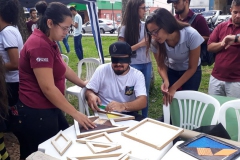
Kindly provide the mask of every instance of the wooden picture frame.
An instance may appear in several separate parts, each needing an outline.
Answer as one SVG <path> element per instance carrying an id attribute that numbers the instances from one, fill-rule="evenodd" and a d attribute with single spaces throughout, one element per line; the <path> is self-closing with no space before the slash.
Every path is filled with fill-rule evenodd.
<path id="1" fill-rule="evenodd" d="M 51 141 L 51 143 L 60 155 L 62 156 L 70 146 L 71 146 L 72 142 L 66 135 L 65 136 L 61 130 Z M 61 137 L 67 142 L 65 146 L 62 147 L 58 145 L 57 140 Z"/>
<path id="2" fill-rule="evenodd" d="M 124 156 L 121 160 L 149 160 L 147 159 L 143 159 L 130 154 L 128 154 Z"/>
<path id="3" fill-rule="evenodd" d="M 92 152 L 96 154 L 99 153 L 105 153 L 113 151 L 121 148 L 121 145 L 117 143 L 114 143 L 112 139 L 109 136 L 107 132 L 103 132 L 103 133 L 96 134 L 88 137 L 86 137 L 82 139 L 77 139 L 76 142 L 82 143 L 86 143 L 89 148 Z"/>
<path id="4" fill-rule="evenodd" d="M 136 118 L 133 116 L 124 114 L 116 112 L 107 112 L 104 110 L 99 110 L 101 111 L 96 111 L 95 110 L 94 115 L 100 117 L 102 119 L 112 119 L 116 122 L 129 120 L 133 120 Z M 112 117 L 111 117 L 107 115 L 112 115 Z"/>
<path id="5" fill-rule="evenodd" d="M 177 146 L 178 149 L 200 160 L 212 159 L 217 160 L 229 160 L 236 159 L 240 154 L 240 148 L 231 144 L 228 143 L 220 140 L 209 135 L 203 133 L 199 135 L 190 139 L 189 139 L 183 143 Z"/>
<path id="6" fill-rule="evenodd" d="M 103 132 L 107 132 L 108 133 L 122 131 L 128 128 L 127 126 L 120 126 L 116 124 L 114 120 L 110 119 L 106 120 L 106 122 L 102 124 L 98 124 L 97 127 L 92 129 L 90 128 L 87 130 L 82 127 L 75 119 L 74 121 L 74 125 L 77 138 L 81 138 L 95 134 Z M 93 122 L 99 118 L 100 117 L 90 116 L 89 115 L 89 119 Z"/>
<path id="7" fill-rule="evenodd" d="M 173 126 L 168 124 L 148 118 L 145 118 L 145 119 L 141 121 L 136 125 L 130 128 L 129 128 L 122 132 L 122 135 L 127 137 L 131 139 L 139 142 L 157 149 L 160 150 L 163 148 L 177 137 L 183 132 L 183 129 L 178 127 Z"/>
<path id="8" fill-rule="evenodd" d="M 125 152 L 119 153 L 111 153 L 95 154 L 86 156 L 72 157 L 67 157 L 67 160 L 95 160 L 99 158 L 103 159 L 104 158 L 107 160 L 107 158 L 108 158 L 114 159 L 113 158 L 116 160 L 120 160 L 126 155 L 131 152 L 129 151 Z"/>

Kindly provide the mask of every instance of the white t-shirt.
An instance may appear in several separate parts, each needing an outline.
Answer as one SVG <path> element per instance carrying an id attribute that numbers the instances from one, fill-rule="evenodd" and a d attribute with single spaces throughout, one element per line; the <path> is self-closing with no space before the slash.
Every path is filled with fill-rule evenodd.
<path id="1" fill-rule="evenodd" d="M 151 62 L 151 60 L 150 51 L 148 55 L 146 55 L 146 46 L 145 46 L 143 47 L 142 47 L 136 50 L 136 57 L 132 57 L 131 60 L 131 64 L 142 64 Z M 140 26 L 141 24 L 140 31 L 140 35 L 138 41 L 139 42 L 144 38 L 145 22 L 142 22 L 141 20 Z M 123 37 L 124 39 L 125 27 L 126 26 L 121 26 L 119 33 L 119 37 Z"/>
<path id="2" fill-rule="evenodd" d="M 80 15 L 78 14 L 76 14 L 74 18 L 74 22 L 77 23 L 78 23 L 78 27 L 77 28 L 73 27 L 74 29 L 74 36 L 79 36 L 81 34 L 82 28 L 82 19 Z"/>
<path id="3" fill-rule="evenodd" d="M 0 33 L 0 56 L 2 56 L 4 62 L 7 63 L 10 61 L 7 51 L 7 49 L 12 48 L 18 48 L 19 55 L 20 53 L 20 52 L 23 47 L 23 42 L 22 37 L 19 31 L 16 27 L 10 26 L 6 26 Z M 19 82 L 19 71 L 17 70 L 13 71 L 6 71 L 5 77 L 5 81 L 8 82 Z"/>
<path id="4" fill-rule="evenodd" d="M 171 47 L 165 42 L 167 57 L 168 55 L 168 60 L 166 60 L 166 65 L 170 68 L 177 71 L 183 71 L 188 69 L 189 59 L 189 51 L 195 49 L 203 43 L 204 41 L 203 37 L 193 28 L 189 26 L 190 27 L 186 27 L 181 30 L 180 31 L 180 39 L 177 45 L 173 48 Z M 153 53 L 157 53 L 158 52 L 156 48 L 153 46 L 151 46 L 151 49 Z M 198 65 L 200 65 L 201 61 L 201 60 L 199 57 Z"/>
<path id="5" fill-rule="evenodd" d="M 134 68 L 130 67 L 130 69 L 128 73 L 124 75 L 116 75 L 113 70 L 110 62 L 106 64 L 103 64 L 98 67 L 86 87 L 86 88 L 90 89 L 96 93 L 99 97 L 101 99 L 102 103 L 101 105 L 107 106 L 111 101 L 116 101 L 121 103 L 124 102 L 130 102 L 136 99 L 136 97 L 144 95 L 144 96 L 148 95 L 146 93 L 145 80 L 143 74 L 138 70 Z"/>

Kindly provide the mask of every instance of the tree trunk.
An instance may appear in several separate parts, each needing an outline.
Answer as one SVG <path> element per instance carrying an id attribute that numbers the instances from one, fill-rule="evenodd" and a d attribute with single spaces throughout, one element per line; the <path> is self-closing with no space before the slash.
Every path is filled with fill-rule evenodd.
<path id="1" fill-rule="evenodd" d="M 121 15 L 122 19 L 125 11 L 125 10 L 128 0 L 122 0 L 122 17 Z"/>
<path id="2" fill-rule="evenodd" d="M 26 24 L 26 20 L 23 8 L 20 3 L 19 6 L 19 11 L 18 18 L 18 22 L 17 26 L 20 32 L 23 39 L 24 44 L 25 42 L 29 36 L 29 32 L 28 32 Z"/>

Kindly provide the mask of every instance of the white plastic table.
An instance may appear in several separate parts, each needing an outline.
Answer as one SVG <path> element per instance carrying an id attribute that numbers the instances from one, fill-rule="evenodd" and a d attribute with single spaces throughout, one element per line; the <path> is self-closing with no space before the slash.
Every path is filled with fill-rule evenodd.
<path id="1" fill-rule="evenodd" d="M 134 155 L 143 159 L 154 160 L 158 160 L 162 158 L 169 150 L 172 146 L 172 142 L 170 143 L 161 150 L 158 150 L 146 145 L 130 139 L 121 135 L 121 132 L 115 132 L 109 134 L 110 138 L 112 138 L 114 142 L 121 144 L 122 148 L 115 151 L 109 153 L 112 153 L 117 152 L 117 153 L 121 152 L 125 152 L 130 150 L 132 155 Z M 51 143 L 51 140 L 53 137 L 42 143 L 38 146 L 38 150 L 43 152 L 51 156 L 59 159 L 64 160 L 68 157 L 73 157 L 89 155 L 93 154 L 86 144 L 83 144 L 76 142 L 76 136 L 74 128 L 74 126 L 72 126 L 62 132 L 66 135 L 66 136 L 72 140 L 72 144 L 65 153 L 61 156 L 60 155 L 56 150 Z M 115 122 L 120 125 L 125 125 L 130 127 L 135 125 L 140 122 L 138 122 L 133 120 L 128 120 L 130 121 Z M 159 135 L 159 138 L 161 138 L 161 135 Z M 61 143 L 61 141 L 58 142 Z"/>

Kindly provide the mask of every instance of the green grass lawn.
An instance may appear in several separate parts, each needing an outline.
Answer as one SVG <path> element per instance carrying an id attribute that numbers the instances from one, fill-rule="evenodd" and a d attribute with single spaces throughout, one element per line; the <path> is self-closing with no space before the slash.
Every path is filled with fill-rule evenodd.
<path id="1" fill-rule="evenodd" d="M 149 117 L 155 119 L 161 116 L 162 114 L 162 95 L 160 90 L 160 86 L 162 81 L 158 73 L 157 72 L 157 65 L 154 58 L 152 58 L 153 62 L 154 71 L 155 77 L 155 81 L 154 85 L 151 90 L 150 94 L 149 107 Z M 93 37 L 83 37 L 82 39 L 82 43 L 84 55 L 84 58 L 89 58 L 91 57 L 98 58 L 98 55 Z M 213 68 L 211 67 L 206 66 L 202 67 L 202 79 L 199 91 L 207 93 L 208 89 L 208 85 L 209 79 L 212 69 Z M 69 61 L 69 66 L 75 71 L 77 71 L 77 67 L 78 59 L 76 55 L 74 50 L 73 37 L 69 37 L 69 41 L 70 49 L 71 49 L 70 54 L 67 54 L 70 60 Z M 117 41 L 117 37 L 102 37 L 102 43 L 104 56 L 110 55 L 109 54 L 108 49 L 110 44 L 111 44 L 116 41 Z M 77 107 L 78 106 L 78 102 L 76 97 L 74 97 L 70 96 L 70 100 L 71 104 Z M 68 116 L 67 117 L 68 121 L 71 125 L 72 123 L 72 118 Z M 63 53 L 67 53 L 64 46 L 61 42 Z M 67 82 L 67 87 L 74 85 L 69 82 Z"/>

